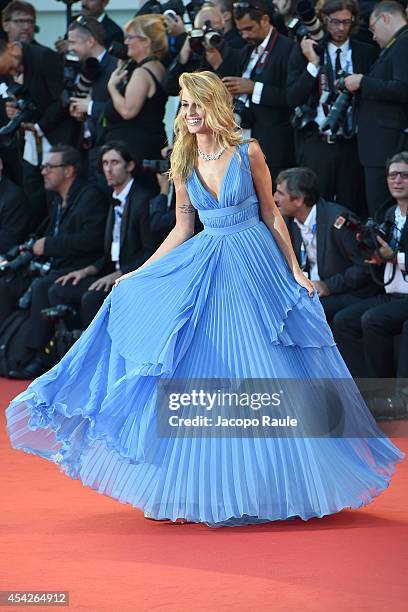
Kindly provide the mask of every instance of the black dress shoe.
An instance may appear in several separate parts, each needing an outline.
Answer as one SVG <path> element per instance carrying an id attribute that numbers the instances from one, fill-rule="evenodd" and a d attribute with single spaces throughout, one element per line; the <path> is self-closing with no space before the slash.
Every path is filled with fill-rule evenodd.
<path id="1" fill-rule="evenodd" d="M 9 370 L 8 377 L 12 379 L 31 380 L 39 376 L 47 371 L 51 366 L 50 362 L 47 356 L 43 354 L 38 354 L 32 361 L 22 368 L 14 370 Z"/>

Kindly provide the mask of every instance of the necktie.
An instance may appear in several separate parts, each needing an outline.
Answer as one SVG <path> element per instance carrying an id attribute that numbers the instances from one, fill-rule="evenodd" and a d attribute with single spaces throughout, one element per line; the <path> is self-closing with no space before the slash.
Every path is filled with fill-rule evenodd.
<path id="1" fill-rule="evenodd" d="M 340 60 L 340 56 L 342 52 L 342 51 L 339 47 L 336 51 L 335 68 L 335 78 L 338 78 L 339 73 L 341 73 L 342 69 L 342 65 Z"/>

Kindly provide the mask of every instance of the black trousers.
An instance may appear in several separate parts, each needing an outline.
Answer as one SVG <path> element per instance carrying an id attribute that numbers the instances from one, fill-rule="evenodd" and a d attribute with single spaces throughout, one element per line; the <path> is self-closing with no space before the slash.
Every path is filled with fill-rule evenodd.
<path id="1" fill-rule="evenodd" d="M 50 306 L 48 298 L 48 291 L 56 279 L 67 272 L 63 270 L 55 271 L 50 272 L 47 276 L 33 279 L 19 275 L 10 280 L 3 278 L 0 279 L 0 324 L 11 314 L 17 310 L 19 298 L 25 293 L 27 289 L 31 286 L 32 292 L 31 302 L 29 310 L 29 318 L 25 325 L 26 337 L 24 342 L 27 348 L 41 351 L 54 334 L 54 325 L 41 317 L 41 310 Z"/>
<path id="2" fill-rule="evenodd" d="M 383 211 L 381 216 L 377 216 L 377 211 L 379 211 L 386 200 L 390 198 L 386 177 L 385 164 L 384 167 L 365 167 L 364 170 L 366 191 L 369 214 L 371 217 L 376 218 L 377 221 L 382 222 L 384 211 Z"/>
<path id="3" fill-rule="evenodd" d="M 51 305 L 65 304 L 74 306 L 79 308 L 81 322 L 84 328 L 88 326 L 101 306 L 108 293 L 102 290 L 88 290 L 88 288 L 98 277 L 92 276 L 84 279 L 76 285 L 69 283 L 64 286 L 57 284 L 53 284 L 49 289 L 48 294 L 48 298 Z"/>
<path id="4" fill-rule="evenodd" d="M 339 311 L 351 305 L 356 303 L 361 302 L 362 298 L 346 293 L 343 294 L 324 296 L 319 299 L 323 307 L 326 316 L 327 322 L 331 325 L 334 317 Z"/>
<path id="5" fill-rule="evenodd" d="M 404 378 L 408 379 L 408 316 L 404 323 L 403 322 L 401 340 L 400 351 L 397 370 L 397 378 Z"/>
<path id="6" fill-rule="evenodd" d="M 351 373 L 356 378 L 394 378 L 398 370 L 394 353 L 394 336 L 401 333 L 404 322 L 408 320 L 408 294 L 382 294 L 361 301 L 342 310 L 335 315 L 332 326 L 335 339 Z"/>
<path id="7" fill-rule="evenodd" d="M 29 228 L 30 232 L 34 232 L 47 216 L 48 212 L 47 205 L 47 198 L 44 186 L 43 178 L 39 167 L 34 166 L 23 160 L 22 164 L 23 182 L 23 188 L 28 202 L 30 214 L 30 223 Z"/>
<path id="8" fill-rule="evenodd" d="M 358 157 L 357 142 L 355 137 L 349 140 L 339 137 L 331 144 L 326 142 L 319 133 L 317 127 L 295 130 L 296 140 L 296 156 L 298 165 L 310 168 L 317 174 L 320 196 L 329 201 L 335 201 L 352 210 L 361 217 L 367 217 L 367 207 L 364 186 L 364 173 Z"/>

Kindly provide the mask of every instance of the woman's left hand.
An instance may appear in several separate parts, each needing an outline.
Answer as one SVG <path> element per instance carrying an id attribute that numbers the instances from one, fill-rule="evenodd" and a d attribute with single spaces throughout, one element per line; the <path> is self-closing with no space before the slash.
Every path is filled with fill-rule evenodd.
<path id="1" fill-rule="evenodd" d="M 308 292 L 310 297 L 313 298 L 314 294 L 314 286 L 312 282 L 308 279 L 304 273 L 301 270 L 294 273 L 294 277 L 298 284 L 307 289 Z"/>
<path id="2" fill-rule="evenodd" d="M 120 66 L 114 70 L 111 75 L 108 84 L 108 86 L 112 86 L 116 87 L 119 84 L 124 81 L 127 75 L 127 71 L 123 70 L 121 66 Z"/>

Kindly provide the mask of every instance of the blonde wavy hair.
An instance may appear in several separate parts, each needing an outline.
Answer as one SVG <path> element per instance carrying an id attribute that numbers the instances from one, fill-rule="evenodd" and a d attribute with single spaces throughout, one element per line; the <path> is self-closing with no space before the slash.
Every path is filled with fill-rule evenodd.
<path id="1" fill-rule="evenodd" d="M 166 23 L 164 15 L 152 14 L 146 14 L 134 18 L 125 25 L 124 30 L 127 33 L 131 32 L 149 39 L 151 43 L 151 49 L 152 53 L 160 58 L 168 51 L 168 43 Z"/>
<path id="2" fill-rule="evenodd" d="M 223 147 L 227 148 L 237 146 L 243 142 L 240 129 L 234 118 L 232 97 L 219 77 L 209 71 L 184 73 L 179 77 L 180 91 L 180 99 L 182 99 L 183 91 L 187 92 L 206 112 L 205 120 L 206 124 L 213 133 L 218 148 Z M 175 138 L 171 158 L 170 178 L 179 177 L 183 182 L 191 175 L 197 156 L 197 142 L 196 135 L 190 133 L 180 107 L 174 126 Z"/>

